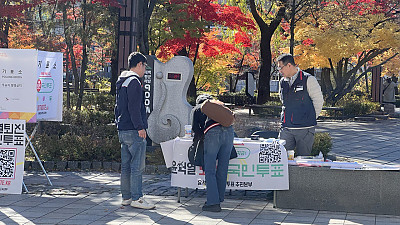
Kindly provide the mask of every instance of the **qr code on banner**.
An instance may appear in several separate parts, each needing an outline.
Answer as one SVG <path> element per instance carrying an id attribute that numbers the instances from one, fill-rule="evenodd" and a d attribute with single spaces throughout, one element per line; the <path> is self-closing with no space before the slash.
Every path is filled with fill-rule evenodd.
<path id="1" fill-rule="evenodd" d="M 14 178 L 15 167 L 16 153 L 16 149 L 0 149 L 0 178 Z"/>
<path id="2" fill-rule="evenodd" d="M 280 148 L 280 144 L 278 142 L 274 142 L 270 144 L 261 144 L 260 146 L 259 159 L 259 163 L 276 163 L 281 162 L 282 153 Z"/>

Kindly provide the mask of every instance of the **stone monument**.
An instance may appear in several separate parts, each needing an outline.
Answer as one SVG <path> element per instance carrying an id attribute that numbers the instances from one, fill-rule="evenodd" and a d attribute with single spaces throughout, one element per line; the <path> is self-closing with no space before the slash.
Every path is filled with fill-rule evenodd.
<path id="1" fill-rule="evenodd" d="M 153 109 L 148 118 L 148 123 L 149 127 L 147 130 L 148 135 L 153 142 L 158 144 L 175 138 L 176 137 L 185 135 L 184 125 L 191 124 L 190 115 L 192 107 L 186 100 L 187 92 L 188 88 L 193 76 L 194 70 L 192 61 L 188 58 L 183 56 L 175 56 L 170 61 L 163 63 L 155 59 L 153 67 L 154 74 L 153 97 Z"/>

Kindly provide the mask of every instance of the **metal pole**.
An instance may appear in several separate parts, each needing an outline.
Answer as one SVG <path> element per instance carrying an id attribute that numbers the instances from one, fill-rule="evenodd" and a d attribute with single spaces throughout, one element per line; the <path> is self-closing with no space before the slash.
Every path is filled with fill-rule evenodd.
<path id="1" fill-rule="evenodd" d="M 176 202 L 180 203 L 181 192 L 181 188 L 179 186 L 178 189 L 178 201 Z"/>
<path id="2" fill-rule="evenodd" d="M 28 145 L 30 146 L 35 156 L 38 161 L 40 166 L 41 166 L 42 170 L 44 173 L 50 185 L 52 186 L 52 183 L 48 176 L 48 175 L 40 159 L 35 150 L 31 141 L 33 138 L 36 132 L 39 125 L 39 121 L 38 123 L 35 127 L 33 132 L 32 133 L 30 137 L 28 136 L 26 132 L 25 133 L 25 137 L 28 141 L 28 142 L 25 147 L 25 151 L 26 150 Z"/>
<path id="3" fill-rule="evenodd" d="M 30 193 L 29 192 L 24 182 L 22 182 L 24 188 L 26 193 Z"/>

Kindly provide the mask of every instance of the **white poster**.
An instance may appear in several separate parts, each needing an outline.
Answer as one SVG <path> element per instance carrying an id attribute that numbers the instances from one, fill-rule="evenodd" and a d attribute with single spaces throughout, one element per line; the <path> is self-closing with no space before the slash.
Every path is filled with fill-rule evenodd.
<path id="1" fill-rule="evenodd" d="M 62 53 L 48 52 L 40 51 L 38 52 L 37 75 L 36 89 L 37 93 L 37 120 L 56 121 L 62 121 L 62 107 L 63 97 L 62 93 L 63 89 L 63 66 L 62 62 L 63 58 Z"/>
<path id="2" fill-rule="evenodd" d="M 15 49 L 6 49 L 0 48 L 0 70 L 1 74 L 0 79 L 0 119 L 7 118 L 16 118 L 16 116 L 24 116 L 17 113 L 29 113 L 32 119 L 36 113 L 36 79 L 37 57 L 37 50 Z M 16 113 L 13 115 L 8 113 Z"/>
<path id="3" fill-rule="evenodd" d="M 36 122 L 37 120 L 62 121 L 63 79 L 63 58 L 62 53 L 48 52 L 26 49 L 0 49 L 0 70 L 1 74 L 0 81 L 0 119 L 22 119 L 28 122 Z"/>
<path id="4" fill-rule="evenodd" d="M 0 119 L 0 194 L 22 194 L 22 185 L 24 168 L 25 148 L 25 135 L 26 127 L 25 120 Z"/>
<path id="5" fill-rule="evenodd" d="M 263 142 L 257 141 L 235 141 L 234 145 L 238 154 L 238 158 L 230 160 L 228 170 L 227 189 L 248 190 L 289 190 L 288 163 L 286 151 L 278 139 L 269 139 Z M 172 153 L 171 162 L 167 163 L 171 165 L 171 186 L 194 188 L 205 188 L 205 175 L 203 171 L 200 167 L 195 167 L 188 162 L 187 151 L 192 141 L 189 139 L 176 138 L 174 141 L 173 151 L 163 151 L 163 154 L 167 154 Z"/>

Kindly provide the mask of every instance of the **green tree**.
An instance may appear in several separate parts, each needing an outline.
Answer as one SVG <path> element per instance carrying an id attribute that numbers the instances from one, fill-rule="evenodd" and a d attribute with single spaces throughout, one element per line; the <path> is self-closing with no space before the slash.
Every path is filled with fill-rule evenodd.
<path id="1" fill-rule="evenodd" d="M 80 110 L 82 105 L 82 100 L 83 98 L 89 60 L 89 54 L 94 43 L 110 42 L 114 39 L 105 38 L 105 37 L 115 35 L 114 31 L 116 30 L 108 25 L 116 21 L 108 18 L 113 18 L 111 13 L 112 11 L 107 8 L 119 6 L 116 1 L 102 1 L 90 2 L 87 0 L 82 0 L 75 2 L 65 1 L 59 3 L 59 8 L 62 14 L 62 20 L 64 27 L 65 40 L 69 54 L 75 81 L 75 91 L 78 95 L 78 99 L 76 105 L 76 109 Z M 80 68 L 80 72 L 78 75 L 78 68 Z M 115 44 L 110 44 L 110 46 L 115 46 Z M 104 22 L 108 20 L 110 23 Z"/>

